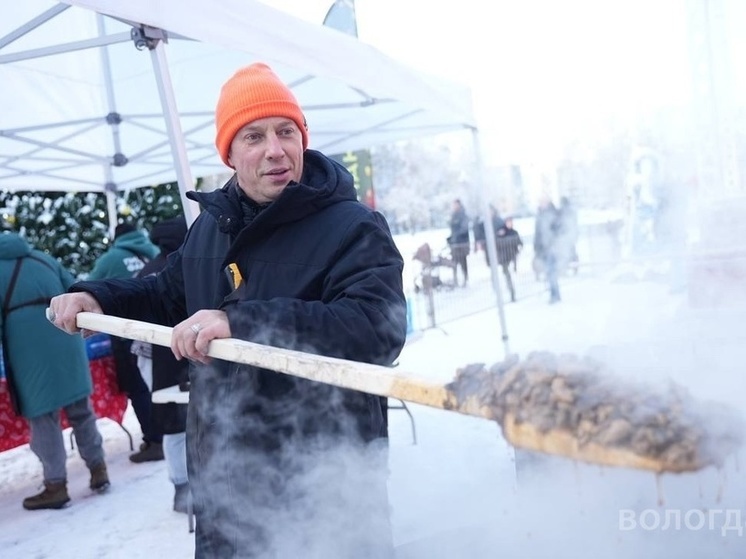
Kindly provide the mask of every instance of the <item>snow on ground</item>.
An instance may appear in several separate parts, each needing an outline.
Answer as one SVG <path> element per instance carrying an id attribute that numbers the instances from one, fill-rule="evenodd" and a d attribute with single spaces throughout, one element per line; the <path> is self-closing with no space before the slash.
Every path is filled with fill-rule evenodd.
<path id="1" fill-rule="evenodd" d="M 711 469 L 695 474 L 661 476 L 659 491 L 654 474 L 578 464 L 558 458 L 536 458 L 519 452 L 517 477 L 514 454 L 493 422 L 409 403 L 415 422 L 417 445 L 406 412 L 391 410 L 390 489 L 393 527 L 398 559 L 579 558 L 741 558 L 746 556 L 746 536 L 741 535 L 746 514 L 746 489 L 735 459 L 721 472 Z M 673 292 L 667 283 L 609 276 L 580 279 L 564 286 L 562 304 L 549 306 L 542 295 L 523 299 L 505 308 L 509 350 L 523 356 L 535 350 L 603 354 L 621 374 L 663 382 L 672 379 L 685 385 L 698 396 L 717 399 L 744 410 L 742 311 L 691 309 L 685 292 Z M 106 495 L 89 494 L 87 472 L 74 450 L 68 461 L 72 505 L 60 511 L 23 511 L 20 500 L 37 491 L 41 483 L 40 466 L 27 446 L 0 454 L 0 557 L 26 559 L 191 557 L 194 547 L 185 516 L 171 511 L 172 489 L 163 463 L 131 464 L 128 439 L 115 423 L 99 421 L 104 434 L 112 487 Z M 492 363 L 505 357 L 497 311 L 493 309 L 414 335 L 400 358 L 399 370 L 439 384 L 453 379 L 456 368 L 472 362 Z M 139 442 L 138 426 L 130 412 L 124 422 Z M 630 530 L 629 515 L 634 515 L 635 526 Z"/>

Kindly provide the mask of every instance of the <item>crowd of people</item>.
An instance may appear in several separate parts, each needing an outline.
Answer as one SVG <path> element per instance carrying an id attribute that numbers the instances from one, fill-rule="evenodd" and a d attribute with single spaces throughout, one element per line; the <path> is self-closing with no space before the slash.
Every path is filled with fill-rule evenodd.
<path id="1" fill-rule="evenodd" d="M 480 215 L 470 218 L 461 199 L 453 199 L 449 221 L 450 234 L 447 239 L 451 257 L 447 264 L 453 271 L 453 281 L 450 287 L 466 287 L 468 282 L 468 256 L 472 249 L 475 254 L 482 251 L 487 267 L 491 266 L 490 251 L 487 231 L 491 229 L 494 240 L 494 248 L 498 267 L 504 277 L 506 288 L 512 302 L 516 302 L 516 288 L 514 276 L 518 269 L 518 260 L 525 247 L 521 236 L 514 226 L 514 218 L 510 215 L 503 217 L 494 205 L 489 205 L 490 229 Z M 559 283 L 560 274 L 569 271 L 577 273 L 579 260 L 576 246 L 579 232 L 577 211 L 567 196 L 561 198 L 559 207 L 555 206 L 547 193 L 541 195 L 535 216 L 535 223 L 533 231 L 533 254 L 531 266 L 538 281 L 545 281 L 549 295 L 549 304 L 561 302 Z M 462 282 L 457 281 L 460 270 Z M 441 257 L 439 265 L 443 265 Z"/>
<path id="2" fill-rule="evenodd" d="M 67 335 L 51 324 L 45 310 L 53 297 L 65 292 L 77 283 L 73 275 L 51 256 L 35 249 L 17 233 L 5 232 L 0 235 L 0 293 L 2 297 L 2 342 L 4 371 L 14 413 L 27 420 L 30 433 L 30 447 L 42 463 L 43 491 L 22 501 L 27 510 L 63 508 L 70 500 L 67 490 L 66 461 L 60 418 L 62 412 L 71 426 L 80 454 L 91 474 L 89 485 L 92 491 L 104 492 L 110 485 L 102 443 L 90 399 L 93 389 L 88 355 L 83 337 Z M 135 463 L 165 459 L 160 443 L 167 422 L 155 415 L 151 399 L 151 385 L 145 381 L 145 371 L 138 367 L 130 339 L 109 336 L 118 389 L 127 395 L 140 425 L 143 439 L 140 450 L 129 457 Z M 127 278 L 135 276 L 164 259 L 177 245 L 159 243 L 159 233 L 167 222 L 153 226 L 150 240 L 145 232 L 126 222 L 116 227 L 111 246 L 94 264 L 89 278 Z M 174 510 L 186 513 L 185 496 L 180 496 L 174 503 Z M 177 384 L 176 376 L 165 385 Z M 185 458 L 180 469 L 186 471 Z"/>

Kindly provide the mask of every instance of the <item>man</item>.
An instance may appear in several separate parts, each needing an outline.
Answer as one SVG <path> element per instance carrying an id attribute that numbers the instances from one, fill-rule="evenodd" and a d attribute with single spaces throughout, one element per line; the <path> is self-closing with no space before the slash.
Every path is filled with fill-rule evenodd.
<path id="1" fill-rule="evenodd" d="M 484 251 L 486 265 L 490 266 L 489 255 L 486 245 L 486 228 L 481 216 L 477 216 L 474 221 L 473 229 L 475 252 L 478 252 L 480 249 Z M 493 232 L 497 235 L 497 232 L 505 227 L 505 222 L 494 205 L 490 205 L 489 210 L 493 228 Z"/>
<path id="2" fill-rule="evenodd" d="M 290 89 L 264 64 L 254 64 L 238 71 L 222 88 L 216 111 L 216 144 L 222 160 L 236 172 L 221 189 L 208 193 L 189 193 L 204 209 L 189 229 L 185 241 L 159 274 L 142 278 L 82 283 L 50 303 L 55 325 L 76 333 L 76 314 L 84 310 L 173 325 L 171 347 L 176 357 L 192 360 L 187 432 L 189 479 L 194 501 L 197 557 L 331 557 L 381 558 L 393 556 L 386 489 L 386 399 L 252 367 L 207 358 L 210 340 L 231 337 L 274 346 L 382 365 L 393 364 L 406 340 L 406 304 L 402 283 L 403 261 L 383 217 L 357 201 L 353 178 L 341 165 L 308 147 L 308 133 L 303 113 Z"/>
<path id="3" fill-rule="evenodd" d="M 122 223 L 116 226 L 113 243 L 109 249 L 99 257 L 89 275 L 87 279 L 92 280 L 114 278 L 128 278 L 136 276 L 145 265 L 159 253 L 159 249 L 152 243 L 144 232 L 139 230 L 130 223 Z"/>
<path id="4" fill-rule="evenodd" d="M 6 374 L 17 413 L 28 420 L 31 435 L 30 448 L 42 463 L 44 488 L 41 493 L 24 499 L 23 506 L 26 510 L 62 509 L 70 500 L 67 488 L 66 452 L 60 422 L 60 409 L 64 411 L 72 427 L 80 454 L 90 472 L 89 487 L 98 493 L 108 488 L 109 482 L 101 438 L 89 398 L 92 392 L 92 382 L 84 342 L 80 337 L 67 336 L 51 326 L 45 317 L 45 308 L 53 296 L 62 293 L 74 283 L 74 277 L 50 256 L 34 249 L 16 233 L 0 233 L 0 293 L 2 341 Z"/>
<path id="5" fill-rule="evenodd" d="M 486 247 L 486 229 L 485 224 L 480 215 L 476 215 L 472 224 L 472 233 L 474 245 L 474 252 L 484 251 L 487 265 L 489 266 L 489 260 Z"/>
<path id="6" fill-rule="evenodd" d="M 545 272 L 550 294 L 549 304 L 555 304 L 561 301 L 558 279 L 558 245 L 557 241 L 559 226 L 558 211 L 547 194 L 543 194 L 540 199 L 535 222 L 534 247 L 535 258 L 539 260 Z"/>
<path id="7" fill-rule="evenodd" d="M 450 247 L 452 260 L 454 261 L 454 287 L 458 285 L 457 280 L 457 270 L 460 266 L 463 276 L 463 286 L 465 287 L 468 282 L 468 268 L 467 257 L 469 253 L 470 244 L 469 233 L 469 219 L 465 209 L 460 199 L 455 199 L 452 203 L 452 210 L 449 222 L 450 231 L 450 235 L 447 240 Z"/>
<path id="8" fill-rule="evenodd" d="M 577 251 L 577 243 L 579 235 L 579 231 L 578 214 L 574 204 L 566 195 L 560 198 L 560 205 L 558 209 L 558 244 L 559 248 L 558 263 L 558 270 L 561 272 L 567 269 L 571 270 L 574 274 L 578 274 L 579 259 Z"/>
<path id="9" fill-rule="evenodd" d="M 516 296 L 515 289 L 510 270 L 511 263 L 515 271 L 517 268 L 517 257 L 523 246 L 522 240 L 519 234 L 513 227 L 513 219 L 509 216 L 503 221 L 503 225 L 496 230 L 496 246 L 498 262 L 502 270 L 506 280 L 506 284 L 510 293 L 512 302 L 516 302 Z"/>
<path id="10" fill-rule="evenodd" d="M 130 461 L 136 463 L 163 460 L 162 435 L 152 418 L 152 407 L 150 391 L 142 378 L 136 363 L 136 358 L 131 352 L 132 340 L 111 335 L 112 354 L 115 361 L 117 380 L 120 390 L 127 394 L 140 425 L 143 439 L 138 451 L 130 455 Z M 145 233 L 129 223 L 121 223 L 115 229 L 115 236 L 111 247 L 99 257 L 88 277 L 89 280 L 120 278 L 131 278 L 137 276 L 147 263 L 159 254 L 159 249 L 150 240 Z"/>

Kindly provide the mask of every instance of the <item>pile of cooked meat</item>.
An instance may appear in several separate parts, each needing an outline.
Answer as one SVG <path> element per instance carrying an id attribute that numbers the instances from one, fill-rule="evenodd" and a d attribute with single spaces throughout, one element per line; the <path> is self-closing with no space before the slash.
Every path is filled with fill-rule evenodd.
<path id="1" fill-rule="evenodd" d="M 522 360 L 514 356 L 488 368 L 482 364 L 469 365 L 458 371 L 455 380 L 446 387 L 453 399 L 450 407 L 479 407 L 482 415 L 495 420 L 500 424 L 508 441 L 516 446 L 536 449 L 567 454 L 572 458 L 622 466 L 643 467 L 660 471 L 694 471 L 709 465 L 719 466 L 742 444 L 743 426 L 741 416 L 722 404 L 697 401 L 682 387 L 673 383 L 665 390 L 625 381 L 607 370 L 603 364 L 587 357 L 536 351 Z M 572 440 L 572 446 L 537 443 L 535 438 L 551 442 L 552 437 Z M 530 430 L 532 440 L 520 440 L 527 431 L 523 426 Z M 644 466 L 637 460 L 626 461 L 625 457 L 643 457 Z M 605 449 L 612 451 L 607 458 L 597 458 Z"/>

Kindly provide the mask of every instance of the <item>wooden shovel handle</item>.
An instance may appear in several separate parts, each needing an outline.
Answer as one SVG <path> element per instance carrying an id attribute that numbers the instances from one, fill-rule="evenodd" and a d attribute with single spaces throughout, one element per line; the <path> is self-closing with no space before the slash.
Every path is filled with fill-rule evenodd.
<path id="1" fill-rule="evenodd" d="M 264 368 L 294 376 L 337 386 L 441 409 L 447 409 L 465 414 L 488 418 L 482 411 L 467 405 L 457 406 L 453 394 L 442 385 L 427 382 L 412 375 L 386 367 L 317 355 L 259 344 L 231 338 L 214 340 L 209 344 L 208 353 L 210 357 Z M 82 312 L 77 315 L 77 327 L 163 346 L 170 346 L 172 328 L 154 324 L 95 313 Z"/>

